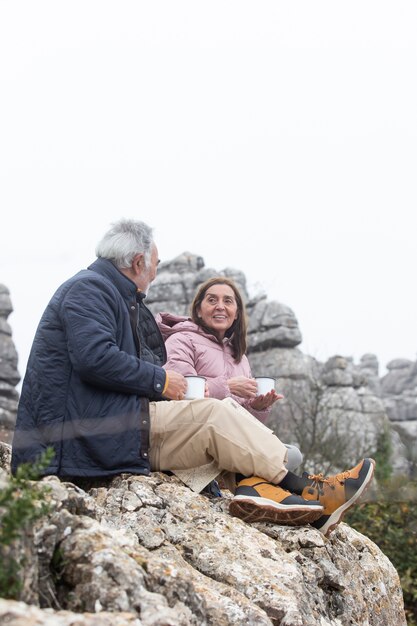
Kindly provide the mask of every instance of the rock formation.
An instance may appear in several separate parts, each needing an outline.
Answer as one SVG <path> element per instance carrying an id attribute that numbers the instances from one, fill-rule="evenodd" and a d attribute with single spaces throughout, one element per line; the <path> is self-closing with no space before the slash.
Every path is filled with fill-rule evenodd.
<path id="1" fill-rule="evenodd" d="M 108 625 L 163 626 L 241 625 L 264 626 L 388 626 L 406 626 L 401 589 L 397 573 L 388 559 L 370 540 L 343 523 L 326 539 L 312 527 L 290 527 L 267 524 L 247 524 L 227 514 L 231 494 L 225 491 L 222 498 L 208 499 L 189 490 L 176 477 L 154 472 L 150 477 L 120 475 L 104 486 L 93 486 L 87 491 L 53 477 L 45 478 L 36 485 L 49 487 L 48 499 L 52 506 L 48 516 L 37 522 L 30 535 L 24 537 L 13 549 L 26 555 L 23 573 L 24 585 L 20 601 L 0 600 L 0 623 L 16 626 L 29 623 L 39 626 L 104 626 Z M 8 447 L 3 444 L 3 466 L 7 467 Z M 4 471 L 1 479 L 8 480 Z"/>
<path id="2" fill-rule="evenodd" d="M 15 388 L 21 379 L 17 369 L 18 356 L 12 338 L 12 330 L 7 320 L 13 309 L 10 297 L 9 291 L 4 285 L 0 284 L 0 441 L 10 441 L 15 421 L 19 394 Z"/>

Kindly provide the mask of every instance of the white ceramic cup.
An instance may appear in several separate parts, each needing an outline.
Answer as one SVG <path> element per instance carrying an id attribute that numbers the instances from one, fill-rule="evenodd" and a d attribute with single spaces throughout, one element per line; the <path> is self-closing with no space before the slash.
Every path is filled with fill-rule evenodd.
<path id="1" fill-rule="evenodd" d="M 201 376 L 188 375 L 184 377 L 187 381 L 187 389 L 184 398 L 188 400 L 193 399 L 199 399 L 205 397 L 205 386 L 206 378 Z"/>
<path id="2" fill-rule="evenodd" d="M 255 377 L 255 379 L 257 383 L 258 388 L 257 395 L 264 395 L 275 388 L 275 378 L 269 377 Z"/>

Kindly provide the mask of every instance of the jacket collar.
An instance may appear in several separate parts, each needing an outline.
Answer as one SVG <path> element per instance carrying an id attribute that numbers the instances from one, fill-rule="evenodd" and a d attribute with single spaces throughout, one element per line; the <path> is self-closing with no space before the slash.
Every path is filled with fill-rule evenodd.
<path id="1" fill-rule="evenodd" d="M 107 259 L 99 258 L 91 264 L 88 269 L 101 275 L 108 279 L 113 283 L 124 298 L 130 300 L 136 300 L 137 288 L 133 281 L 132 281 L 119 271 L 113 263 Z"/>

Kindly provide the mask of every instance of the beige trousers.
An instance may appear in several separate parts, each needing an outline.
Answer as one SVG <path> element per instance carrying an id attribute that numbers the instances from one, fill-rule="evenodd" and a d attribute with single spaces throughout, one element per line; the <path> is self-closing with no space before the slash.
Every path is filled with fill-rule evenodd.
<path id="1" fill-rule="evenodd" d="M 206 398 L 199 400 L 195 400 L 150 402 L 150 462 L 152 471 L 163 471 L 188 470 L 205 466 L 212 468 L 206 484 L 224 470 L 249 476 L 259 476 L 273 483 L 279 483 L 286 474 L 287 448 L 268 428 L 232 399 L 219 400 Z"/>

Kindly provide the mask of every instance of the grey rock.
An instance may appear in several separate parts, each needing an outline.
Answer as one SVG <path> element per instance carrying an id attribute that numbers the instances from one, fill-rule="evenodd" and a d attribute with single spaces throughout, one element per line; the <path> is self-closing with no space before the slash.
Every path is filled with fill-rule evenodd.
<path id="1" fill-rule="evenodd" d="M 17 370 L 18 357 L 12 338 L 8 335 L 0 334 L 0 372 L 1 380 L 8 382 L 12 385 L 16 385 L 20 380 L 20 376 Z"/>
<path id="2" fill-rule="evenodd" d="M 168 262 L 162 262 L 159 267 L 159 274 L 166 272 L 164 271 L 173 272 L 177 272 L 181 274 L 191 272 L 194 274 L 205 266 L 204 261 L 202 257 L 189 252 L 184 252 Z"/>
<path id="3" fill-rule="evenodd" d="M 277 302 L 268 302 L 262 297 L 258 302 L 254 303 L 248 310 L 250 322 L 248 328 L 248 347 L 251 352 L 263 351 L 277 347 L 294 347 L 300 344 L 302 340 L 301 333 L 298 327 L 298 323 L 292 310 L 285 305 Z"/>
<path id="4" fill-rule="evenodd" d="M 11 447 L 7 442 L 0 441 L 0 469 L 10 474 L 11 451 Z"/>
<path id="5" fill-rule="evenodd" d="M 0 283 L 0 317 L 7 318 L 13 310 L 9 289 L 5 285 Z"/>
<path id="6" fill-rule="evenodd" d="M 391 394 L 397 395 L 408 389 L 411 389 L 417 387 L 417 376 L 414 376 L 414 365 L 411 361 L 407 363 L 409 364 L 401 367 L 391 367 L 386 375 L 381 380 L 382 391 L 384 395 Z"/>
<path id="7" fill-rule="evenodd" d="M 314 381 L 318 378 L 320 371 L 320 367 L 318 363 L 314 358 L 304 354 L 297 348 L 276 347 L 276 348 L 265 351 L 250 352 L 250 362 L 253 375 L 260 376 L 264 375 L 273 377 L 277 379 L 304 380 Z"/>
<path id="8" fill-rule="evenodd" d="M 386 366 L 389 371 L 407 369 L 414 364 L 413 363 L 413 362 L 407 359 L 393 359 L 395 360 L 390 361 Z"/>
<path id="9" fill-rule="evenodd" d="M 379 370 L 379 363 L 376 355 L 374 354 L 368 353 L 363 355 L 360 359 L 360 367 L 365 370 L 370 370 L 368 371 L 377 376 L 378 376 Z"/>
<path id="10" fill-rule="evenodd" d="M 10 336 L 12 335 L 12 331 L 11 327 L 5 318 L 0 317 L 0 335 L 2 334 Z"/>
<path id="11" fill-rule="evenodd" d="M 5 381 L 0 380 L 0 398 L 2 397 L 17 401 L 19 399 L 19 395 L 14 385 L 12 385 L 9 383 Z"/>
<path id="12" fill-rule="evenodd" d="M 228 515 L 229 492 L 224 497 L 210 500 L 189 490 L 176 477 L 154 473 L 149 477 L 123 475 L 115 478 L 107 488 L 92 488 L 88 493 L 73 485 L 51 477 L 36 484 L 36 488 L 48 487 L 51 508 L 46 518 L 37 523 L 32 540 L 32 551 L 26 553 L 24 577 L 27 582 L 19 602 L 0 600 L 0 620 L 16 626 L 33 622 L 38 625 L 107 624 L 112 615 L 114 624 L 165 625 L 240 625 L 332 626 L 349 623 L 358 626 L 405 626 L 402 594 L 397 572 L 375 544 L 342 522 L 327 540 L 313 527 L 290 527 L 268 524 L 247 524 Z"/>
<path id="13" fill-rule="evenodd" d="M 322 378 L 323 383 L 329 386 L 348 386 L 358 387 L 362 385 L 366 382 L 364 377 L 359 374 L 351 359 L 338 355 L 336 355 L 327 360 L 323 367 Z"/>
<path id="14" fill-rule="evenodd" d="M 12 439 L 12 435 L 15 423 L 19 395 L 15 387 L 20 382 L 20 375 L 17 368 L 18 358 L 17 352 L 13 341 L 11 328 L 7 321 L 7 318 L 13 309 L 10 297 L 9 291 L 4 285 L 0 284 L 0 441 L 10 442 Z"/>
<path id="15" fill-rule="evenodd" d="M 141 620 L 135 615 L 127 613 L 118 613 L 100 612 L 96 614 L 75 614 L 69 611 L 53 611 L 49 609 L 41 610 L 35 606 L 31 606 L 23 602 L 0 599 L 0 622 L 12 626 L 73 626 L 76 624 L 78 626 L 142 626 Z"/>
<path id="16" fill-rule="evenodd" d="M 361 358 L 359 363 L 356 368 L 363 383 L 368 388 L 376 395 L 380 397 L 382 393 L 381 385 L 379 375 L 379 363 L 375 354 L 364 354 Z"/>

